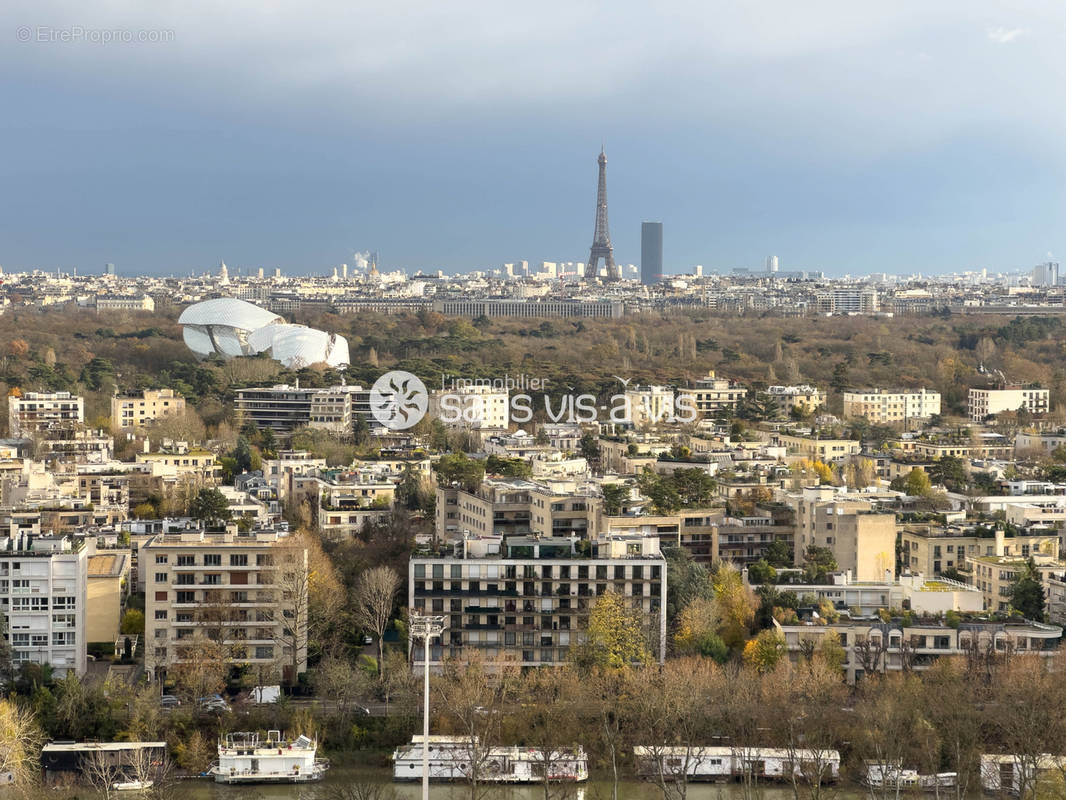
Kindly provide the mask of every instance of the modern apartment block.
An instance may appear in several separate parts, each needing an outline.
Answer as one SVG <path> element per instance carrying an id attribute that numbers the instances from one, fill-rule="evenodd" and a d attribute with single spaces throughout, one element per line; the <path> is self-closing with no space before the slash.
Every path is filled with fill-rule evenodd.
<path id="1" fill-rule="evenodd" d="M 967 558 L 1002 556 L 1027 558 L 1032 554 L 1045 553 L 1057 558 L 1059 550 L 1057 531 L 1036 529 L 1030 532 L 1023 531 L 1008 537 L 1002 528 L 987 532 L 974 525 L 960 525 L 944 526 L 928 524 L 908 524 L 900 528 L 900 568 L 930 576 L 938 576 L 944 571 L 952 569 L 967 572 Z"/>
<path id="2" fill-rule="evenodd" d="M 438 487 L 436 498 L 436 530 L 439 537 L 446 540 L 469 534 L 480 536 L 505 535 L 575 536 L 581 539 L 588 538 L 594 531 L 602 500 L 592 488 L 578 485 L 559 487 L 519 479 L 485 479 L 475 492 L 458 487 Z"/>
<path id="3" fill-rule="evenodd" d="M 123 429 L 142 429 L 156 420 L 164 417 L 181 415 L 185 410 L 186 400 L 171 389 L 161 389 L 159 390 L 146 390 L 138 395 L 134 394 L 111 397 L 111 423 L 113 432 Z"/>
<path id="4" fill-rule="evenodd" d="M 431 646 L 430 669 L 439 669 L 443 658 L 461 658 L 478 651 L 486 662 L 506 662 L 523 667 L 559 665 L 567 661 L 570 647 L 583 642 L 590 611 L 598 596 L 612 589 L 642 614 L 650 650 L 660 663 L 665 659 L 666 633 L 666 564 L 655 537 L 617 537 L 593 543 L 587 556 L 578 552 L 576 539 L 564 537 L 513 536 L 476 536 L 455 543 L 453 554 L 441 557 L 414 555 L 409 564 L 409 606 L 419 613 L 447 616 L 447 630 Z M 420 672 L 424 666 L 421 648 L 414 648 L 414 669 Z"/>
<path id="5" fill-rule="evenodd" d="M 850 496 L 838 497 L 834 487 L 816 486 L 804 488 L 801 494 L 788 496 L 788 502 L 796 510 L 796 562 L 800 564 L 808 548 L 812 546 L 827 548 L 832 551 L 839 569 L 851 573 L 854 580 L 883 580 L 886 572 L 893 573 L 896 565 L 896 526 L 894 513 L 879 513 L 870 502 Z"/>
<path id="6" fill-rule="evenodd" d="M 844 666 L 846 679 L 849 684 L 854 684 L 868 674 L 906 671 L 925 671 L 940 657 L 989 652 L 1044 655 L 1049 656 L 1056 653 L 1062 637 L 1062 627 L 1032 622 L 1003 623 L 981 622 L 964 622 L 956 627 L 934 622 L 905 625 L 901 621 L 885 622 L 855 619 L 834 623 L 814 625 L 799 624 L 775 625 L 783 633 L 790 660 L 798 663 L 803 657 L 804 648 L 813 644 L 816 648 L 823 637 L 832 632 L 837 634 L 846 655 Z"/>
<path id="7" fill-rule="evenodd" d="M 483 430 L 506 429 L 510 421 L 510 405 L 509 390 L 488 384 L 471 383 L 436 391 L 430 397 L 429 414 L 450 427 Z"/>
<path id="8" fill-rule="evenodd" d="M 877 424 L 905 423 L 910 420 L 925 420 L 941 413 L 941 393 L 923 389 L 917 390 L 900 390 L 870 389 L 843 393 L 843 418 L 864 417 L 871 422 Z"/>
<path id="9" fill-rule="evenodd" d="M 307 549 L 290 540 L 286 531 L 258 530 L 240 534 L 230 525 L 225 532 L 207 532 L 198 529 L 157 534 L 139 549 L 140 570 L 145 574 L 146 668 L 152 678 L 159 676 L 175 663 L 202 657 L 206 640 L 221 645 L 224 658 L 233 664 L 247 664 L 263 673 L 263 678 L 293 680 L 306 669 Z"/>
<path id="10" fill-rule="evenodd" d="M 235 412 L 240 423 L 251 422 L 260 428 L 269 428 L 276 432 L 289 432 L 300 427 L 319 428 L 338 435 L 350 434 L 355 415 L 361 415 L 373 424 L 370 408 L 370 390 L 357 386 L 337 386 L 329 388 L 303 388 L 299 386 L 278 385 L 271 387 L 247 388 L 235 390 Z"/>
<path id="11" fill-rule="evenodd" d="M 87 550 L 79 545 L 77 549 L 70 538 L 18 534 L 0 538 L 0 606 L 5 622 L 5 637 L 10 645 L 12 661 L 16 665 L 24 663 L 49 664 L 59 676 L 71 672 L 80 675 L 86 670 L 86 644 Z"/>
<path id="12" fill-rule="evenodd" d="M 970 388 L 968 395 L 968 415 L 974 422 L 982 422 L 989 416 L 1008 411 L 1016 411 L 1023 409 L 1031 414 L 1045 414 L 1049 409 L 1049 389 L 1014 386 L 996 389 L 986 388 Z"/>
<path id="13" fill-rule="evenodd" d="M 82 397 L 65 392 L 46 393 L 29 392 L 19 395 L 8 396 L 8 428 L 10 437 L 22 437 L 50 427 L 67 426 L 84 423 L 84 401 Z"/>
<path id="14" fill-rule="evenodd" d="M 795 561 L 796 538 L 795 512 L 787 506 L 776 506 L 768 509 L 757 508 L 751 516 L 727 516 L 719 521 L 717 527 L 717 554 L 719 560 L 731 562 L 739 566 L 747 566 L 766 557 L 769 547 L 775 542 L 782 542 Z"/>
<path id="15" fill-rule="evenodd" d="M 747 389 L 740 386 L 727 379 L 717 377 L 712 369 L 705 378 L 694 381 L 692 386 L 676 390 L 679 408 L 694 407 L 701 417 L 712 416 L 722 410 L 734 411 L 747 395 Z"/>

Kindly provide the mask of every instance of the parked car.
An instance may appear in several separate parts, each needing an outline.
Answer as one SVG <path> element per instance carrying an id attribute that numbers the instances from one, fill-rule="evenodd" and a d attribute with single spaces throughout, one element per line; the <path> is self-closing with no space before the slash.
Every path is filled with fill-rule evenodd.
<path id="1" fill-rule="evenodd" d="M 221 712 L 230 713 L 232 710 L 226 700 L 221 695 L 215 695 L 199 698 L 198 703 L 199 707 L 202 711 Z"/>
<path id="2" fill-rule="evenodd" d="M 374 641 L 372 636 L 366 634 L 363 638 L 363 645 L 367 646 L 372 645 Z"/>
<path id="3" fill-rule="evenodd" d="M 160 704 L 164 709 L 173 708 L 180 706 L 181 702 L 179 698 L 173 695 L 162 695 L 160 698 Z"/>

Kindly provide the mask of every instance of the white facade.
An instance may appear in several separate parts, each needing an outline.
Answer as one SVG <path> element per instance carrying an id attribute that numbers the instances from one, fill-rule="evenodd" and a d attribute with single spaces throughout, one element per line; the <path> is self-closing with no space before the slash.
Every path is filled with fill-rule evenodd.
<path id="1" fill-rule="evenodd" d="M 430 414 L 442 421 L 445 425 L 479 430 L 488 429 L 504 429 L 509 426 L 510 418 L 509 414 L 510 404 L 509 391 L 489 385 L 475 385 L 458 386 L 435 392 L 430 400 Z"/>
<path id="2" fill-rule="evenodd" d="M 20 437 L 41 429 L 56 425 L 70 425 L 84 422 L 84 402 L 82 396 L 72 395 L 68 392 L 44 393 L 27 392 L 21 396 L 12 396 L 8 398 L 9 410 L 9 436 Z"/>
<path id="3" fill-rule="evenodd" d="M 672 388 L 661 386 L 641 386 L 630 389 L 628 387 L 624 393 L 626 408 L 626 423 L 639 427 L 672 421 L 674 411 L 675 394 Z"/>
<path id="4" fill-rule="evenodd" d="M 11 646 L 12 660 L 15 665 L 23 663 L 50 664 L 58 675 L 72 671 L 81 676 L 86 670 L 86 641 L 87 551 L 83 548 L 75 553 L 68 538 L 17 536 L 0 540 L 0 607 L 6 622 L 5 637 Z"/>
<path id="5" fill-rule="evenodd" d="M 903 422 L 914 419 L 926 419 L 941 413 L 941 393 L 922 389 L 912 391 L 891 391 L 879 389 L 843 393 L 843 414 L 844 418 L 863 417 L 874 423 L 884 423 Z"/>
<path id="6" fill-rule="evenodd" d="M 970 388 L 968 398 L 968 413 L 972 421 L 980 422 L 989 416 L 1008 411 L 1017 411 L 1022 408 L 1032 414 L 1043 414 L 1049 410 L 1049 390 L 1036 388 L 985 389 Z"/>

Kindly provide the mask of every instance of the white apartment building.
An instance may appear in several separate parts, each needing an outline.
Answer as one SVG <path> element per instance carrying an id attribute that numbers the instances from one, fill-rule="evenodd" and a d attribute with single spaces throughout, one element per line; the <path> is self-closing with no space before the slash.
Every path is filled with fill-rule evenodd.
<path id="1" fill-rule="evenodd" d="M 860 391 L 843 393 L 843 414 L 844 418 L 864 417 L 873 423 L 880 424 L 902 423 L 911 420 L 927 419 L 941 413 L 941 393 L 923 389 L 917 390 L 902 390 L 868 389 Z"/>
<path id="2" fill-rule="evenodd" d="M 75 550 L 70 538 L 17 535 L 0 539 L 0 610 L 5 620 L 5 637 L 11 646 L 12 660 L 15 665 L 26 663 L 49 664 L 59 676 L 71 672 L 80 675 L 86 670 L 86 646 L 87 548 Z"/>
<path id="3" fill-rule="evenodd" d="M 506 429 L 510 422 L 510 399 L 508 390 L 488 384 L 471 383 L 459 385 L 436 391 L 431 394 L 429 412 L 432 418 L 440 419 L 446 426 L 476 430 L 497 429 Z"/>
<path id="4" fill-rule="evenodd" d="M 263 673 L 263 680 L 293 679 L 306 670 L 307 549 L 293 544 L 285 531 L 257 530 L 241 535 L 231 524 L 225 532 L 207 532 L 197 529 L 156 535 L 140 548 L 141 571 L 145 574 L 146 668 L 151 678 L 158 677 L 175 663 L 200 657 L 208 640 L 222 644 L 224 658 L 232 664 L 247 664 Z M 296 629 L 295 638 L 285 631 Z"/>
<path id="5" fill-rule="evenodd" d="M 113 396 L 111 402 L 111 424 L 113 430 L 126 429 L 140 429 L 163 417 L 180 415 L 184 412 L 186 405 L 185 399 L 169 388 L 157 390 L 146 390 L 139 395 Z"/>
<path id="6" fill-rule="evenodd" d="M 679 405 L 695 408 L 701 417 L 711 416 L 722 410 L 736 410 L 737 406 L 747 396 L 747 389 L 739 386 L 727 379 L 717 377 L 712 369 L 706 377 L 695 381 L 691 387 L 679 388 L 677 392 Z"/>
<path id="7" fill-rule="evenodd" d="M 96 307 L 98 312 L 105 311 L 155 311 L 155 302 L 153 298 L 145 293 L 141 295 L 124 295 L 100 296 L 96 298 Z"/>
<path id="8" fill-rule="evenodd" d="M 643 427 L 663 422 L 668 422 L 673 419 L 675 408 L 675 394 L 672 388 L 661 386 L 635 386 L 624 391 L 626 423 L 635 427 Z"/>
<path id="9" fill-rule="evenodd" d="M 80 424 L 84 422 L 84 402 L 82 397 L 65 392 L 46 393 L 28 392 L 22 395 L 9 396 L 8 401 L 9 433 L 10 437 L 21 437 L 52 426 Z"/>
<path id="10" fill-rule="evenodd" d="M 1008 411 L 1016 411 L 1023 409 L 1032 414 L 1043 414 L 1049 410 L 1049 389 L 1012 387 L 999 389 L 986 389 L 970 388 L 968 396 L 968 413 L 972 421 L 980 422 L 989 416 Z"/>

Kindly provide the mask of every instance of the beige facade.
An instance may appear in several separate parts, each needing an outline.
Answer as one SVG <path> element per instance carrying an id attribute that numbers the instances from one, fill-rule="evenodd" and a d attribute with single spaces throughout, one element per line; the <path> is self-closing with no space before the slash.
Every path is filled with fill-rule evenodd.
<path id="1" fill-rule="evenodd" d="M 830 632 L 836 632 L 846 655 L 844 667 L 847 683 L 854 684 L 868 674 L 912 670 L 920 672 L 927 669 L 940 657 L 992 650 L 1001 653 L 1011 651 L 1020 654 L 1054 655 L 1062 636 L 1061 627 L 1034 623 L 965 623 L 955 628 L 940 624 L 903 625 L 897 621 L 885 623 L 857 620 L 825 625 L 776 625 L 784 636 L 790 659 L 797 664 L 803 657 L 804 641 L 810 641 L 816 646 Z"/>
<path id="2" fill-rule="evenodd" d="M 930 576 L 936 576 L 947 570 L 967 571 L 967 559 L 988 556 L 1002 556 L 1027 558 L 1032 554 L 1045 553 L 1058 557 L 1058 539 L 1055 533 L 1038 533 L 1005 537 L 1003 530 L 998 530 L 991 536 L 980 536 L 971 528 L 958 528 L 929 525 L 906 525 L 900 530 L 901 558 L 900 568 Z"/>
<path id="3" fill-rule="evenodd" d="M 873 423 L 880 424 L 902 423 L 914 419 L 926 419 L 941 413 L 941 396 L 939 392 L 929 391 L 922 389 L 913 391 L 892 391 L 881 389 L 869 389 L 861 391 L 843 393 L 843 418 L 863 417 Z"/>
<path id="4" fill-rule="evenodd" d="M 869 502 L 847 498 L 838 498 L 833 487 L 808 487 L 799 495 L 790 495 L 789 502 L 796 511 L 796 560 L 800 563 L 806 550 L 812 546 L 827 548 L 833 552 L 840 571 L 850 571 L 854 580 L 884 580 L 886 573 L 894 574 L 895 566 L 896 525 L 894 513 L 878 513 Z"/>
<path id="5" fill-rule="evenodd" d="M 475 492 L 456 487 L 439 487 L 437 491 L 436 514 L 437 535 L 446 539 L 460 537 L 464 532 L 474 535 L 573 535 L 581 539 L 593 535 L 602 500 L 588 489 L 575 487 L 573 492 L 554 491 L 551 486 L 530 481 L 486 479 Z"/>
<path id="6" fill-rule="evenodd" d="M 111 424 L 113 432 L 123 429 L 142 429 L 158 419 L 169 416 L 178 416 L 185 412 L 186 400 L 171 389 L 147 390 L 140 395 L 116 396 L 111 398 Z"/>
<path id="7" fill-rule="evenodd" d="M 153 678 L 176 663 L 213 655 L 231 664 L 249 664 L 265 683 L 283 677 L 290 682 L 306 669 L 307 551 L 282 532 L 260 530 L 240 535 L 231 528 L 224 533 L 206 533 L 201 530 L 157 535 L 141 548 L 140 563 L 146 578 L 146 669 Z"/>
<path id="8" fill-rule="evenodd" d="M 705 378 L 695 381 L 692 387 L 677 389 L 678 408 L 695 408 L 701 417 L 712 416 L 721 410 L 735 410 L 739 404 L 747 396 L 747 389 L 739 386 L 726 379 L 717 377 L 711 370 Z"/>
<path id="9" fill-rule="evenodd" d="M 1057 560 L 1057 540 L 1054 547 L 1055 555 L 1032 553 L 1028 556 L 1010 555 L 976 556 L 968 559 L 968 572 L 971 582 L 984 594 L 985 608 L 990 611 L 1005 612 L 1010 611 L 1010 596 L 1013 583 L 1026 568 L 1030 558 L 1034 561 L 1037 571 L 1043 579 L 1047 575 L 1057 572 L 1061 573 L 1066 564 Z"/>
<path id="10" fill-rule="evenodd" d="M 102 551 L 87 558 L 86 642 L 113 642 L 119 637 L 121 618 L 129 590 L 130 553 L 121 551 Z"/>
<path id="11" fill-rule="evenodd" d="M 776 443 L 786 448 L 789 454 L 802 456 L 809 459 L 822 461 L 827 463 L 859 453 L 861 449 L 861 441 L 855 440 L 818 439 L 778 433 L 774 438 Z"/>
<path id="12" fill-rule="evenodd" d="M 774 385 L 768 387 L 766 393 L 777 403 L 784 414 L 789 415 L 794 411 L 805 414 L 810 414 L 826 404 L 826 395 L 824 391 L 816 387 L 805 385 L 792 386 Z"/>

